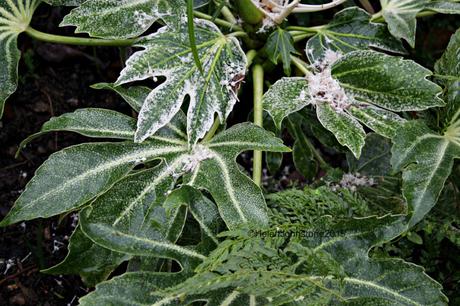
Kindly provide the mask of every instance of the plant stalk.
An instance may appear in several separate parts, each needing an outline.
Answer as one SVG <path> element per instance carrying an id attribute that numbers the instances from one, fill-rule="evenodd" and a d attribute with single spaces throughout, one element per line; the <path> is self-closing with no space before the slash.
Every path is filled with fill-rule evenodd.
<path id="1" fill-rule="evenodd" d="M 121 47 L 132 46 L 138 39 L 129 39 L 111 40 L 91 38 L 73 37 L 50 34 L 38 31 L 29 26 L 25 32 L 31 37 L 38 40 L 53 43 L 73 45 L 90 46 L 104 46 Z"/>
<path id="2" fill-rule="evenodd" d="M 253 25 L 257 25 L 261 23 L 265 17 L 263 12 L 260 11 L 254 4 L 251 0 L 235 0 L 236 6 L 238 10 L 238 12 L 241 18 L 247 23 Z"/>
<path id="3" fill-rule="evenodd" d="M 212 21 L 217 25 L 219 25 L 228 28 L 232 30 L 240 31 L 244 31 L 245 30 L 241 27 L 235 24 L 228 22 L 228 21 L 217 18 L 213 18 L 213 16 L 208 15 L 198 11 L 194 11 L 194 13 L 195 17 L 207 20 Z"/>
<path id="4" fill-rule="evenodd" d="M 258 126 L 263 127 L 263 109 L 262 105 L 264 80 L 264 72 L 263 68 L 260 64 L 256 64 L 253 68 L 253 82 L 254 104 L 254 124 Z M 257 186 L 261 186 L 262 174 L 262 152 L 255 150 L 253 158 L 253 180 Z"/>

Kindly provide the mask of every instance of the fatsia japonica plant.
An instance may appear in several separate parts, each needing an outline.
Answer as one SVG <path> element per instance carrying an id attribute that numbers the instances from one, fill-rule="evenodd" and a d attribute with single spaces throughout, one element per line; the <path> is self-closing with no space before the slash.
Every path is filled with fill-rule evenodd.
<path id="1" fill-rule="evenodd" d="M 415 45 L 417 18 L 433 14 L 460 14 L 460 1 L 435 0 L 325 1 L 321 4 L 307 4 L 298 0 L 187 1 L 183 0 L 47 0 L 0 0 L 0 109 L 17 87 L 20 52 L 16 44 L 21 33 L 50 43 L 134 48 L 115 82 L 94 84 L 93 89 L 115 91 L 132 107 L 134 117 L 110 109 L 86 108 L 49 119 L 38 132 L 20 143 L 19 150 L 38 137 L 49 132 L 68 131 L 101 140 L 72 146 L 52 154 L 37 171 L 0 225 L 79 212 L 79 224 L 71 238 L 68 255 L 63 262 L 42 272 L 54 274 L 79 274 L 87 285 L 97 289 L 79 300 L 81 305 L 386 305 L 447 305 L 441 285 L 425 273 L 423 268 L 398 258 L 372 256 L 372 249 L 405 235 L 433 209 L 457 165 L 460 154 L 460 30 L 454 36 L 432 72 L 408 56 Z M 61 23 L 89 36 L 67 37 L 40 32 L 29 25 L 39 5 L 74 6 Z M 298 171 L 312 184 L 304 189 L 270 190 L 262 188 L 263 167 L 276 174 L 285 158 L 290 158 Z M 248 122 L 225 125 L 236 104 L 253 101 L 253 110 Z M 334 9 L 335 15 L 324 25 L 300 25 L 295 22 L 300 14 L 317 14 Z M 251 150 L 253 166 L 246 169 L 236 162 L 238 155 Z M 345 153 L 348 165 L 338 165 L 327 155 L 333 152 Z M 125 261 L 124 272 L 111 273 Z M 243 93 L 252 88 L 252 96 Z"/>

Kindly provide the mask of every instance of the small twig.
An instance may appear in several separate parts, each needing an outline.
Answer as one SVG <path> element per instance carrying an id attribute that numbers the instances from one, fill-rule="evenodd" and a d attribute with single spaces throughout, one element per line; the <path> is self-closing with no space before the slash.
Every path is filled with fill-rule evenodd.
<path id="1" fill-rule="evenodd" d="M 369 1 L 370 0 L 359 0 L 364 9 L 370 13 L 370 14 L 374 14 L 375 12 L 375 10 L 372 5 Z"/>

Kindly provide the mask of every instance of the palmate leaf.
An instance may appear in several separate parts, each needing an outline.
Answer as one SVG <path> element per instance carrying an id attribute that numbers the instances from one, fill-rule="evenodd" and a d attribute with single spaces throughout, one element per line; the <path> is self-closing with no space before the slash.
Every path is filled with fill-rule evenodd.
<path id="1" fill-rule="evenodd" d="M 307 44 L 307 56 L 312 64 L 323 57 L 326 50 L 332 50 L 344 54 L 352 51 L 361 50 L 365 50 L 371 48 L 388 51 L 395 53 L 406 53 L 400 41 L 396 40 L 388 31 L 386 25 L 370 22 L 371 16 L 365 11 L 356 7 L 352 7 L 343 10 L 336 14 L 331 22 L 318 30 L 318 34 L 311 38 Z"/>
<path id="2" fill-rule="evenodd" d="M 407 201 L 412 213 L 410 224 L 412 226 L 419 222 L 432 208 L 436 203 L 447 179 L 451 173 L 455 159 L 460 157 L 460 49 L 460 30 L 453 36 L 443 56 L 436 64 L 436 71 L 440 78 L 441 83 L 446 87 L 445 96 L 447 106 L 443 116 L 444 129 L 442 134 L 432 131 L 424 124 L 420 122 L 408 122 L 394 140 L 392 163 L 394 169 L 398 171 L 403 170 L 403 194 Z"/>
<path id="3" fill-rule="evenodd" d="M 349 148 L 355 156 L 359 157 L 365 138 L 365 132 L 360 122 L 379 134 L 391 138 L 404 121 L 395 112 L 414 110 L 423 110 L 431 107 L 444 105 L 443 101 L 437 97 L 441 91 L 440 87 L 426 79 L 432 72 L 411 61 L 371 51 L 355 51 L 344 55 L 337 60 L 304 79 L 300 78 L 284 78 L 275 83 L 267 92 L 264 97 L 264 108 L 274 119 L 276 126 L 280 129 L 283 118 L 311 104 L 316 107 L 317 116 L 322 125 L 334 134 L 339 142 Z"/>
<path id="4" fill-rule="evenodd" d="M 298 54 L 298 53 L 294 46 L 294 41 L 292 36 L 286 31 L 278 27 L 268 38 L 265 47 L 267 53 L 269 58 L 274 64 L 278 64 L 280 58 L 283 64 L 284 72 L 289 76 L 291 72 L 291 54 Z"/>
<path id="5" fill-rule="evenodd" d="M 18 35 L 26 30 L 32 18 L 33 13 L 40 3 L 40 0 L 0 0 L 0 62 L 2 63 L 0 66 L 0 119 L 2 116 L 5 102 L 10 95 L 16 91 L 18 76 L 18 65 L 20 57 L 20 52 L 17 47 L 17 39 Z"/>
<path id="6" fill-rule="evenodd" d="M 136 53 L 128 59 L 126 65 L 115 85 L 119 85 L 149 78 L 166 77 L 166 81 L 154 89 L 145 100 L 139 114 L 138 127 L 134 141 L 141 142 L 154 133 L 171 119 L 179 109 L 187 94 L 190 98 L 189 107 L 187 117 L 187 132 L 190 144 L 195 144 L 213 124 L 215 112 L 219 117 L 220 121 L 224 122 L 237 100 L 236 91 L 246 72 L 246 58 L 236 38 L 224 36 L 215 25 L 208 21 L 200 20 L 196 22 L 195 33 L 198 52 L 204 71 L 203 75 L 196 67 L 189 43 L 188 34 L 185 28 L 178 31 L 164 27 L 157 32 L 140 40 L 137 45 L 146 49 Z"/>
<path id="7" fill-rule="evenodd" d="M 69 247 L 69 252 L 64 261 L 55 266 L 45 270 L 42 270 L 41 272 L 60 275 L 65 274 L 79 274 L 86 285 L 92 287 L 108 278 L 115 268 L 119 266 L 122 262 L 130 259 L 129 255 L 118 253 L 102 247 L 94 243 L 86 236 L 83 233 L 78 226 L 70 238 Z"/>
<path id="8" fill-rule="evenodd" d="M 403 194 L 408 203 L 412 213 L 410 221 L 410 226 L 414 225 L 423 219 L 436 203 L 447 179 L 451 173 L 454 163 L 454 159 L 460 158 L 460 140 L 459 121 L 445 132 L 442 136 L 429 129 L 423 122 L 407 122 L 393 140 L 394 144 L 392 151 L 392 162 L 393 168 L 397 171 L 403 170 Z"/>
<path id="9" fill-rule="evenodd" d="M 185 17 L 185 8 L 183 0 L 138 0 L 134 1 L 126 0 L 91 0 L 83 3 L 78 7 L 72 10 L 70 14 L 66 16 L 60 25 L 63 26 L 76 26 L 76 33 L 87 33 L 91 36 L 109 39 L 119 39 L 137 37 L 146 31 L 156 20 L 161 19 L 171 26 L 176 27 L 181 23 L 181 19 Z M 60 4 L 55 2 L 53 4 Z"/>
<path id="10" fill-rule="evenodd" d="M 417 22 L 416 17 L 418 13 L 422 11 L 429 2 L 429 0 L 380 0 L 382 7 L 382 13 L 384 18 L 388 25 L 388 29 L 393 36 L 399 39 L 404 39 L 409 43 L 411 47 L 415 47 L 415 39 Z"/>
<path id="11" fill-rule="evenodd" d="M 91 143 L 74 146 L 53 154 L 37 171 L 36 175 L 28 184 L 8 216 L 0 224 L 2 226 L 25 220 L 41 217 L 48 217 L 79 208 L 90 201 L 111 189 L 115 183 L 130 173 L 135 166 L 157 159 L 164 160 L 163 170 L 158 178 L 178 177 L 191 172 L 191 181 L 208 190 L 214 197 L 224 220 L 230 228 L 243 223 L 254 223 L 262 226 L 267 224 L 266 207 L 260 189 L 238 169 L 235 159 L 238 154 L 246 150 L 265 150 L 279 152 L 290 151 L 273 134 L 251 124 L 241 124 L 221 133 L 210 143 L 196 145 L 190 150 L 183 132 L 185 117 L 180 111 L 168 126 L 159 131 L 142 145 L 130 142 L 110 143 Z M 76 127 L 77 120 L 61 120 L 71 118 L 78 118 L 79 112 L 53 119 L 46 126 L 53 126 L 52 130 L 58 129 L 78 131 L 84 134 L 90 129 L 92 134 L 85 135 L 101 135 L 96 130 L 105 131 L 110 129 L 113 117 L 113 112 L 106 112 L 107 118 L 101 118 L 91 126 L 85 120 L 80 127 Z M 131 209 L 126 209 L 126 216 L 131 215 Z M 98 116 L 103 113 L 96 109 Z M 101 125 L 105 121 L 107 126 Z"/>

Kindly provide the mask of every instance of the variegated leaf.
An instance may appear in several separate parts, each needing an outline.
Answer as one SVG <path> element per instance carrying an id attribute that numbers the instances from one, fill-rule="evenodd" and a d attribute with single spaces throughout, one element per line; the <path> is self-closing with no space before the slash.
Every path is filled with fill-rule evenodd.
<path id="1" fill-rule="evenodd" d="M 181 233 L 185 222 L 186 211 L 179 207 L 175 208 L 173 214 L 168 218 L 162 204 L 175 179 L 174 172 L 178 163 L 182 162 L 181 155 L 154 168 L 131 175 L 120 181 L 107 192 L 98 198 L 87 208 L 81 212 L 81 226 L 84 233 L 97 243 L 106 248 L 119 252 L 135 255 L 177 259 L 181 263 L 187 262 L 192 266 L 191 262 L 200 261 L 206 257 L 193 249 L 175 245 L 178 235 L 171 232 Z M 168 238 L 174 238 L 171 242 Z"/>
<path id="2" fill-rule="evenodd" d="M 460 108 L 460 28 L 452 37 L 448 46 L 444 54 L 437 62 L 435 66 L 436 79 L 445 89 L 444 97 L 447 102 L 447 106 L 440 114 L 442 118 L 442 122 L 443 126 L 449 126 L 454 117 Z"/>
<path id="3" fill-rule="evenodd" d="M 0 0 L 0 63 L 2 63 L 0 66 L 0 118 L 2 118 L 5 102 L 10 95 L 16 91 L 18 76 L 18 65 L 20 57 L 20 52 L 17 47 L 17 39 L 18 35 L 27 29 L 32 18 L 34 12 L 41 0 Z"/>
<path id="4" fill-rule="evenodd" d="M 352 7 L 343 10 L 336 14 L 331 22 L 318 30 L 318 34 L 313 37 L 308 41 L 306 50 L 307 55 L 311 63 L 318 61 L 323 57 L 326 50 L 333 50 L 343 54 L 358 50 L 365 50 L 371 48 L 388 51 L 395 53 L 406 53 L 402 43 L 391 36 L 384 24 L 375 23 L 370 21 L 371 17 L 366 11 L 356 7 Z"/>
<path id="5" fill-rule="evenodd" d="M 460 3 L 456 0 L 432 0 L 425 6 L 425 10 L 432 11 L 439 13 L 446 14 L 460 14 Z"/>
<path id="6" fill-rule="evenodd" d="M 186 142 L 176 137 L 174 132 L 165 127 L 153 140 L 142 144 L 128 143 L 90 143 L 73 146 L 53 154 L 37 171 L 34 177 L 27 185 L 25 189 L 6 218 L 0 222 L 0 227 L 23 220 L 28 220 L 40 217 L 49 217 L 78 208 L 92 199 L 108 190 L 119 180 L 128 174 L 135 166 L 154 159 L 172 157 L 188 150 Z"/>
<path id="7" fill-rule="evenodd" d="M 361 154 L 361 150 L 365 143 L 366 134 L 363 128 L 355 118 L 343 111 L 336 111 L 329 104 L 321 103 L 316 106 L 318 119 L 324 127 L 333 133 L 336 137 L 339 143 L 349 148 L 353 154 L 358 158 Z"/>
<path id="8" fill-rule="evenodd" d="M 166 81 L 154 89 L 145 100 L 140 111 L 135 141 L 141 142 L 147 138 L 171 120 L 180 107 L 187 94 L 190 98 L 187 116 L 187 130 L 190 144 L 195 144 L 206 132 L 212 125 L 216 112 L 219 117 L 220 121 L 224 122 L 237 100 L 236 91 L 244 77 L 246 69 L 246 58 L 236 38 L 224 36 L 214 24 L 203 20 L 198 20 L 195 29 L 196 42 L 199 55 L 204 70 L 203 74 L 197 69 L 189 43 L 188 34 L 184 28 L 179 31 L 164 27 L 157 32 L 140 40 L 137 45 L 146 49 L 136 53 L 130 58 L 116 83 L 118 85 L 149 78 L 166 77 Z"/>
<path id="9" fill-rule="evenodd" d="M 447 179 L 451 173 L 454 163 L 454 159 L 460 158 L 460 121 L 457 115 L 457 121 L 453 123 L 446 131 L 444 135 L 440 135 L 435 132 L 430 130 L 425 124 L 417 121 L 409 121 L 398 132 L 393 140 L 394 144 L 392 151 L 392 166 L 397 171 L 403 171 L 403 194 L 411 210 L 410 227 L 421 221 L 426 214 L 435 206 Z"/>
<path id="10" fill-rule="evenodd" d="M 87 33 L 92 36 L 109 39 L 117 39 L 137 37 L 150 28 L 155 21 L 161 19 L 171 26 L 178 26 L 182 21 L 185 15 L 185 7 L 182 0 L 138 0 L 134 1 L 128 0 L 91 0 L 83 3 L 78 7 L 72 10 L 70 14 L 66 16 L 60 26 L 76 26 L 76 33 Z"/>
<path id="11" fill-rule="evenodd" d="M 242 173 L 235 161 L 238 154 L 244 151 L 251 150 L 278 152 L 289 152 L 288 148 L 283 145 L 280 140 L 274 137 L 272 133 L 266 131 L 252 124 L 244 123 L 235 126 L 217 135 L 208 143 L 201 144 L 197 155 L 191 159 L 190 164 L 193 173 L 188 177 L 187 184 L 204 189 L 210 192 L 216 203 L 223 219 L 229 228 L 235 228 L 243 224 L 250 224 L 264 226 L 268 225 L 268 219 L 266 205 L 261 191 L 248 176 Z M 202 162 L 196 164 L 196 159 Z"/>
<path id="12" fill-rule="evenodd" d="M 432 73 L 414 62 L 372 51 L 354 51 L 344 55 L 328 50 L 323 58 L 315 64 L 316 71 L 308 75 L 306 79 L 298 78 L 284 78 L 275 83 L 264 96 L 263 105 L 273 118 L 279 129 L 284 118 L 310 104 L 316 107 L 317 115 L 319 120 L 325 128 L 334 133 L 338 141 L 349 148 L 358 158 L 364 142 L 365 136 L 364 130 L 358 121 L 384 136 L 391 138 L 404 121 L 395 112 L 414 110 L 424 110 L 432 107 L 443 106 L 444 102 L 437 96 L 441 94 L 441 88 L 427 79 Z"/>
<path id="13" fill-rule="evenodd" d="M 28 138 L 21 142 L 19 149 L 20 150 L 26 146 L 32 140 L 44 134 L 55 131 L 64 131 L 75 132 L 85 136 L 96 138 L 130 139 L 133 139 L 137 120 L 126 115 L 111 110 L 92 108 L 80 109 L 72 113 L 68 113 L 58 117 L 54 117 L 44 124 L 39 132 L 28 137 Z"/>
<path id="14" fill-rule="evenodd" d="M 416 19 L 417 14 L 422 11 L 429 2 L 429 0 L 380 0 L 382 7 L 382 13 L 384 18 L 388 25 L 389 30 L 394 37 L 405 40 L 413 47 L 415 47 L 415 39 L 417 22 Z"/>

